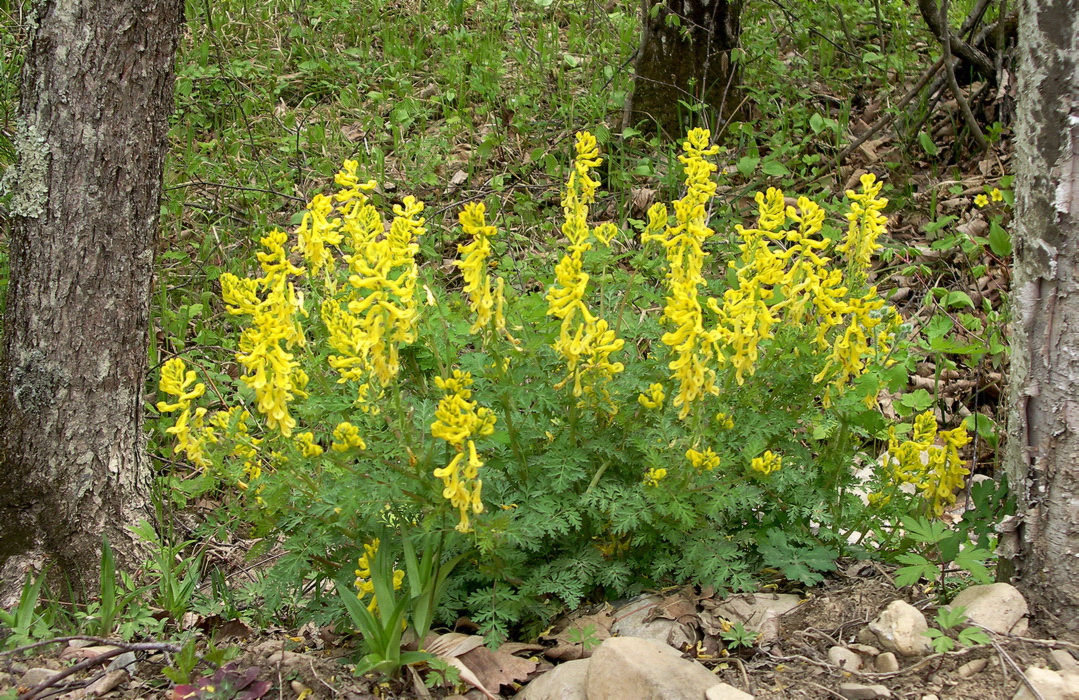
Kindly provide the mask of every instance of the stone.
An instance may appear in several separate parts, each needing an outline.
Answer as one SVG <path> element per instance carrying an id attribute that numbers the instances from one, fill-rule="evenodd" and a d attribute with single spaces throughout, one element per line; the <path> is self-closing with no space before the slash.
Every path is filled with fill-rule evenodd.
<path id="1" fill-rule="evenodd" d="M 988 659 L 975 659 L 960 666 L 957 670 L 958 675 L 962 678 L 967 678 L 980 672 L 988 665 Z"/>
<path id="2" fill-rule="evenodd" d="M 627 637 L 613 637 L 606 640 L 593 652 L 587 673 L 586 696 L 590 700 L 701 700 L 707 690 L 721 682 L 699 662 L 683 658 L 679 652 L 669 646 L 647 639 Z"/>
<path id="3" fill-rule="evenodd" d="M 867 656 L 874 657 L 878 656 L 881 652 L 877 647 L 866 644 L 853 643 L 845 645 L 847 648 L 863 656 Z"/>
<path id="4" fill-rule="evenodd" d="M 23 673 L 18 682 L 18 686 L 26 688 L 32 688 L 52 679 L 54 676 L 58 675 L 59 671 L 38 667 L 34 667 L 28 669 Z"/>
<path id="5" fill-rule="evenodd" d="M 899 665 L 898 660 L 895 654 L 891 652 L 886 652 L 877 656 L 875 660 L 875 667 L 878 673 L 892 673 L 899 670 Z"/>
<path id="6" fill-rule="evenodd" d="M 513 697 L 517 700 L 587 700 L 585 690 L 586 686 L 590 659 L 580 659 L 566 662 L 558 665 L 529 682 L 523 689 Z"/>
<path id="7" fill-rule="evenodd" d="M 619 636 L 649 639 L 681 649 L 695 646 L 697 639 L 696 633 L 691 626 L 680 623 L 676 620 L 664 618 L 649 619 L 656 607 L 665 601 L 661 596 L 647 595 L 638 597 L 616 612 L 610 629 L 611 633 Z"/>
<path id="8" fill-rule="evenodd" d="M 964 606 L 966 616 L 971 622 L 1001 634 L 1023 634 L 1026 630 L 1026 618 L 1028 607 L 1024 597 L 1015 587 L 1007 583 L 988 584 L 971 586 L 959 593 L 948 607 Z"/>
<path id="9" fill-rule="evenodd" d="M 705 691 L 705 700 L 754 700 L 754 696 L 726 683 L 720 683 Z"/>
<path id="10" fill-rule="evenodd" d="M 1071 653 L 1064 649 L 1055 649 L 1050 652 L 1050 656 L 1058 671 L 1068 671 L 1079 672 L 1079 663 Z"/>
<path id="11" fill-rule="evenodd" d="M 1035 688 L 1043 700 L 1079 700 L 1079 673 L 1059 672 L 1037 667 L 1029 667 L 1023 672 L 1027 682 L 1021 681 L 1012 700 L 1034 700 L 1037 696 L 1029 690 L 1028 683 Z"/>
<path id="12" fill-rule="evenodd" d="M 930 640 L 922 633 L 929 628 L 925 618 L 918 609 L 902 600 L 895 600 L 887 606 L 875 620 L 869 623 L 868 627 L 876 636 L 883 648 L 904 656 L 916 656 L 931 652 Z"/>
<path id="13" fill-rule="evenodd" d="M 844 670 L 851 671 L 858 671 L 862 665 L 861 657 L 856 653 L 848 649 L 841 646 L 833 646 L 828 649 L 827 656 L 830 663 Z"/>
<path id="14" fill-rule="evenodd" d="M 848 700 L 874 700 L 890 698 L 892 697 L 891 691 L 886 687 L 878 684 L 872 685 L 857 683 L 841 683 L 839 686 L 839 694 Z"/>

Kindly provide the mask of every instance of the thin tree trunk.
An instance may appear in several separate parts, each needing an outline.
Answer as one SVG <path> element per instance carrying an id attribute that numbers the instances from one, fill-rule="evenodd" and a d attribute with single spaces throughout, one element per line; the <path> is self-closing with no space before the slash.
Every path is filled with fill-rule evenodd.
<path id="1" fill-rule="evenodd" d="M 657 125 L 661 130 L 674 137 L 681 136 L 689 113 L 685 105 L 707 105 L 725 119 L 733 113 L 737 105 L 738 72 L 730 51 L 738 46 L 743 0 L 642 0 L 642 37 L 635 70 L 633 94 L 627 100 L 623 126 L 643 125 L 647 128 Z"/>
<path id="2" fill-rule="evenodd" d="M 1079 635 L 1079 101 L 1079 3 L 1074 0 L 1023 0 L 1020 17 L 1019 100 L 1016 125 L 1017 187 L 1013 304 L 1013 339 L 1007 467 L 1023 513 L 1018 563 L 1019 581 L 1042 618 L 1057 629 Z"/>
<path id="3" fill-rule="evenodd" d="M 76 598 L 95 590 L 103 533 L 122 559 L 136 547 L 126 526 L 151 516 L 148 466 L 141 433 L 142 397 L 147 353 L 149 305 L 168 116 L 172 108 L 174 64 L 184 0 L 49 0 L 35 4 L 30 21 L 36 25 L 24 62 L 17 137 L 18 163 L 7 187 L 14 193 L 9 285 L 0 362 L 0 592 L 8 594 L 28 566 L 45 560 L 70 581 Z"/>

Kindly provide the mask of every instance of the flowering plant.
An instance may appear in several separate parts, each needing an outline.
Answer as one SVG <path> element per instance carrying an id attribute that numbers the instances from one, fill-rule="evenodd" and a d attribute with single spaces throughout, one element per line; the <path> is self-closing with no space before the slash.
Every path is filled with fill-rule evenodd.
<path id="1" fill-rule="evenodd" d="M 293 240 L 276 230 L 264 238 L 257 277 L 222 276 L 222 296 L 229 312 L 244 322 L 235 357 L 245 371 L 215 411 L 194 404 L 207 398 L 180 358 L 170 360 L 162 374 L 163 412 L 180 412 L 169 431 L 194 469 L 213 473 L 219 486 L 240 489 L 255 525 L 284 538 L 289 554 L 280 565 L 298 576 L 341 580 L 340 562 L 360 560 L 360 593 L 377 593 L 364 613 L 393 615 L 382 603 L 401 582 L 388 562 L 381 593 L 374 590 L 375 533 L 395 530 L 409 541 L 438 536 L 440 554 L 423 565 L 432 570 L 464 554 L 470 563 L 435 588 L 493 634 L 522 618 L 547 616 L 552 595 L 570 606 L 600 590 L 621 596 L 661 582 L 691 580 L 728 589 L 750 586 L 755 570 L 779 556 L 795 562 L 804 551 L 817 563 L 845 547 L 845 526 L 862 504 L 850 491 L 852 466 L 861 440 L 886 431 L 875 401 L 880 388 L 905 382 L 899 315 L 869 286 L 870 262 L 886 223 L 880 182 L 870 174 L 846 197 L 847 234 L 829 225 L 827 207 L 802 196 L 793 205 L 775 188 L 757 195 L 756 224 L 735 226 L 737 246 L 724 250 L 710 225 L 718 149 L 699 128 L 684 143 L 685 193 L 670 206 L 652 206 L 638 243 L 628 243 L 613 222 L 591 223 L 600 194 L 594 172 L 601 162 L 595 137 L 580 133 L 562 199 L 562 250 L 558 256 L 541 289 L 511 288 L 494 270 L 498 231 L 479 202 L 460 211 L 459 278 L 443 278 L 419 259 L 426 228 L 422 202 L 406 196 L 385 223 L 372 200 L 375 184 L 359 180 L 357 163 L 346 160 L 333 195 L 313 197 Z M 652 244 L 663 251 L 663 278 L 654 277 Z M 422 618 L 429 624 L 439 604 L 428 594 Z"/>

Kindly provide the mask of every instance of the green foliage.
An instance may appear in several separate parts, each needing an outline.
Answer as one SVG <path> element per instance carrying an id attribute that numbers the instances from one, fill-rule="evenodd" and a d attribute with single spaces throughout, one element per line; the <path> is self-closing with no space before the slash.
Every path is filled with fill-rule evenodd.
<path id="1" fill-rule="evenodd" d="M 155 581 L 151 586 L 156 592 L 153 604 L 160 608 L 171 620 L 178 621 L 192 606 L 192 600 L 198 585 L 202 559 L 201 555 L 188 557 L 183 554 L 194 544 L 194 540 L 168 544 L 159 536 L 152 524 L 145 520 L 131 530 L 145 543 L 149 545 L 153 553 L 146 567 Z"/>
<path id="2" fill-rule="evenodd" d="M 42 586 L 45 580 L 47 572 L 42 572 L 36 577 L 28 575 L 21 589 L 19 601 L 11 611 L 0 610 L 0 649 L 10 649 L 26 645 L 53 635 L 53 631 L 44 612 L 39 610 L 39 600 Z"/>
<path id="3" fill-rule="evenodd" d="M 983 630 L 974 626 L 968 626 L 958 630 L 955 629 L 967 621 L 964 606 L 940 608 L 934 620 L 940 629 L 929 628 L 922 633 L 930 638 L 934 651 L 938 653 L 943 653 L 953 650 L 957 643 L 962 646 L 969 647 L 981 644 L 989 644 L 991 640 Z M 954 640 L 948 633 L 955 632 Z"/>
<path id="4" fill-rule="evenodd" d="M 728 649 L 751 648 L 755 645 L 756 641 L 761 634 L 751 630 L 747 630 L 741 622 L 729 624 L 729 629 L 720 630 L 720 638 L 725 644 Z"/>
<path id="5" fill-rule="evenodd" d="M 903 517 L 902 522 L 906 536 L 904 542 L 907 552 L 896 557 L 897 562 L 904 564 L 897 572 L 896 583 L 900 586 L 914 585 L 923 579 L 939 582 L 941 598 L 949 598 L 957 580 L 951 574 L 964 571 L 974 583 L 992 583 L 992 577 L 985 563 L 992 556 L 990 550 L 984 546 L 974 546 L 967 538 L 965 532 L 952 530 L 940 521 L 932 521 L 922 518 Z"/>

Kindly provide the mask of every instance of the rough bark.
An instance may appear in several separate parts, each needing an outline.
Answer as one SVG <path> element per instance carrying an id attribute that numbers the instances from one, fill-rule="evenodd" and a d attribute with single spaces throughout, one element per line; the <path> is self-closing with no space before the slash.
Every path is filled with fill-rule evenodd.
<path id="1" fill-rule="evenodd" d="M 1016 126 L 1017 186 L 1013 306 L 1013 342 L 1007 467 L 1023 514 L 1017 570 L 1020 582 L 1045 623 L 1079 636 L 1079 15 L 1077 0 L 1024 0 L 1020 7 L 1019 100 Z"/>
<path id="2" fill-rule="evenodd" d="M 104 533 L 121 559 L 136 546 L 125 527 L 149 515 L 149 468 L 141 435 L 142 395 L 147 354 L 150 291 L 168 118 L 172 105 L 174 63 L 183 11 L 183 0 L 44 0 L 31 11 L 32 32 L 23 68 L 17 137 L 18 162 L 4 183 L 13 194 L 9 284 L 0 363 L 0 573 L 0 584 L 20 583 L 26 566 L 46 560 L 69 581 L 77 598 L 95 590 L 100 546 Z"/>
<path id="3" fill-rule="evenodd" d="M 738 47 L 743 0 L 642 0 L 642 38 L 635 69 L 633 93 L 626 103 L 624 126 L 644 123 L 646 129 L 654 125 L 671 136 L 682 136 L 687 111 L 679 102 L 693 105 L 704 103 L 727 119 L 737 106 L 737 66 L 731 59 L 731 50 Z M 668 23 L 668 16 L 678 17 L 678 24 Z"/>

